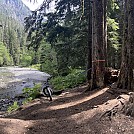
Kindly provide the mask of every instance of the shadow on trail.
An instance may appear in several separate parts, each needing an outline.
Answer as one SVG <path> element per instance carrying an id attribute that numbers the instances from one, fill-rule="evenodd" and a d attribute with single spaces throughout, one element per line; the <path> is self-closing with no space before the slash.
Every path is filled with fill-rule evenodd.
<path id="1" fill-rule="evenodd" d="M 86 120 L 80 121 L 82 122 L 77 122 L 77 117 L 76 119 L 63 117 L 64 118 L 55 119 L 51 120 L 47 119 L 48 120 L 44 120 L 41 122 L 36 122 L 33 126 L 29 127 L 26 133 L 27 134 L 37 134 L 35 133 L 44 134 L 104 134 L 108 133 L 109 134 L 114 134 L 110 132 L 111 125 L 112 126 L 110 121 L 103 122 L 99 120 L 100 115 L 98 114 L 96 114 L 96 115 Z M 117 128 L 119 127 L 117 126 L 116 126 Z"/>
<path id="2" fill-rule="evenodd" d="M 104 133 L 108 130 L 109 131 L 111 127 L 111 122 L 105 122 L 105 124 L 102 123 L 99 119 L 100 115 L 99 111 L 95 110 L 94 106 L 100 105 L 103 104 L 109 100 L 115 99 L 119 94 L 112 94 L 108 91 L 112 90 L 106 88 L 104 89 L 87 92 L 83 92 L 83 89 L 79 90 L 77 94 L 77 90 L 73 91 L 72 91 L 66 95 L 66 93 L 64 96 L 58 97 L 51 102 L 47 101 L 42 98 L 36 103 L 32 103 L 32 106 L 30 106 L 7 117 L 9 119 L 19 119 L 32 122 L 33 124 L 24 129 L 26 129 L 26 134 L 37 134 L 35 133 L 44 134 L 97 134 Z M 112 134 L 114 133 L 110 133 L 108 134 Z"/>
<path id="3" fill-rule="evenodd" d="M 11 118 L 16 118 L 26 120 L 33 120 L 50 119 L 54 119 L 65 118 L 76 114 L 81 113 L 84 111 L 87 111 L 94 108 L 94 106 L 100 105 L 108 101 L 109 100 L 114 99 L 119 95 L 117 94 L 113 95 L 107 92 L 107 90 L 105 91 L 100 90 L 90 95 L 89 96 L 90 92 L 80 94 L 69 97 L 70 98 L 66 97 L 57 99 L 52 102 L 41 102 L 37 104 L 31 106 L 20 111 L 16 114 L 9 116 Z"/>

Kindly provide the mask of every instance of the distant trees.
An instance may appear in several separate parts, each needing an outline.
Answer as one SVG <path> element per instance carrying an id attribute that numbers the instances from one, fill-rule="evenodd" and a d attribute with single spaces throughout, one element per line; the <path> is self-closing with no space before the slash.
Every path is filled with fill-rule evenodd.
<path id="1" fill-rule="evenodd" d="M 7 49 L 3 43 L 1 41 L 0 44 L 0 66 L 4 66 L 11 65 L 13 64 L 12 57 L 10 57 L 10 55 Z"/>
<path id="2" fill-rule="evenodd" d="M 20 63 L 20 57 L 23 52 L 24 54 L 24 50 L 26 47 L 25 48 L 26 44 L 26 34 L 24 34 L 23 27 L 21 24 L 14 19 L 7 16 L 5 16 L 2 14 L 0 14 L 0 21 L 2 25 L 2 27 L 0 29 L 0 42 L 2 42 L 5 46 L 7 50 L 7 51 L 12 59 L 12 65 L 19 65 Z"/>
<path id="3" fill-rule="evenodd" d="M 107 65 L 108 67 L 112 67 L 118 69 L 120 68 L 121 58 L 121 53 L 122 37 L 122 31 L 123 17 L 122 19 L 123 15 L 122 8 L 121 4 L 122 5 L 121 1 L 109 0 L 107 0 L 107 51 L 106 49 L 107 53 Z"/>
<path id="4" fill-rule="evenodd" d="M 24 20 L 24 16 L 28 15 L 30 14 L 30 10 L 25 6 L 21 0 L 1 0 L 0 3 L 0 42 L 4 45 L 12 60 L 12 64 L 10 65 L 20 65 L 22 60 L 20 60 L 20 59 L 24 53 L 27 53 L 28 56 L 28 52 L 26 49 L 26 35 L 24 31 L 24 26 L 23 24 Z"/>

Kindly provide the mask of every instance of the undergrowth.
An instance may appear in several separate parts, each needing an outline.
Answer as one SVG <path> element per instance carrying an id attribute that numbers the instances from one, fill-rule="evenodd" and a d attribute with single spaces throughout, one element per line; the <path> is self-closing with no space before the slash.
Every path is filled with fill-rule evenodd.
<path id="1" fill-rule="evenodd" d="M 24 95 L 28 98 L 30 99 L 28 100 L 32 100 L 36 98 L 37 98 L 40 93 L 41 88 L 41 84 L 37 84 L 32 88 L 24 88 L 23 91 Z"/>
<path id="2" fill-rule="evenodd" d="M 41 64 L 37 64 L 29 66 L 29 68 L 31 68 L 35 69 L 40 70 Z"/>
<path id="3" fill-rule="evenodd" d="M 16 101 L 12 104 L 14 105 L 9 106 L 7 112 L 10 113 L 17 110 L 19 107 L 18 102 Z"/>
<path id="4" fill-rule="evenodd" d="M 78 69 L 75 69 L 71 70 L 71 72 L 66 76 L 57 76 L 51 79 L 50 81 L 51 85 L 55 88 L 53 89 L 60 90 L 70 88 L 71 88 L 75 87 L 85 82 L 86 81 L 86 77 L 85 72 L 86 71 Z"/>
<path id="5" fill-rule="evenodd" d="M 41 84 L 37 84 L 32 88 L 24 88 L 23 90 L 23 94 L 24 94 L 26 98 L 22 103 L 23 105 L 28 103 L 38 97 L 40 93 L 41 88 Z M 14 105 L 9 106 L 7 110 L 8 113 L 10 113 L 17 110 L 20 106 L 19 106 L 17 101 L 16 101 L 12 104 Z"/>

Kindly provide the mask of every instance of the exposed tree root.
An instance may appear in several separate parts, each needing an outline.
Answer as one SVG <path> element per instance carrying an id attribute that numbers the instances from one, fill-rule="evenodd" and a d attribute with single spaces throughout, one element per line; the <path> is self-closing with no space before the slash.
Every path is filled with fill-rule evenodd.
<path id="1" fill-rule="evenodd" d="M 126 99 L 122 96 L 121 95 L 116 98 L 119 103 L 112 107 L 114 108 L 111 109 L 106 111 L 100 116 L 100 120 L 105 117 L 108 117 L 109 120 L 112 120 L 112 117 L 116 115 L 118 113 L 124 113 L 126 115 L 134 117 L 134 93 L 129 93 L 129 99 Z"/>
<path id="2" fill-rule="evenodd" d="M 128 95 L 130 95 L 129 100 L 126 104 L 123 110 L 123 113 L 127 114 L 126 115 L 134 117 L 134 92 L 132 92 Z"/>
<path id="3" fill-rule="evenodd" d="M 101 115 L 100 120 L 104 117 L 108 117 L 109 120 L 111 120 L 114 115 L 115 117 L 115 113 L 116 114 L 118 109 L 116 108 L 120 105 L 117 105 L 115 106 L 111 109 L 107 111 Z"/>

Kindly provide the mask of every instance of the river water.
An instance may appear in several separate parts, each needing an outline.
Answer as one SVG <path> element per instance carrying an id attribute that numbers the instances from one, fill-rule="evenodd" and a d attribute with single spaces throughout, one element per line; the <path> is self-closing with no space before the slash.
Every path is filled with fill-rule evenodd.
<path id="1" fill-rule="evenodd" d="M 3 109 L 3 103 L 10 103 L 7 101 L 12 101 L 15 96 L 20 96 L 18 95 L 22 94 L 22 89 L 26 87 L 32 87 L 36 84 L 38 83 L 42 83 L 47 80 L 50 76 L 49 74 L 42 72 L 39 71 L 34 69 L 28 68 L 12 67 L 0 67 L 0 112 L 2 107 Z"/>
<path id="2" fill-rule="evenodd" d="M 25 98 L 20 98 L 21 94 L 23 93 L 22 90 L 24 88 L 28 87 L 32 87 L 36 84 L 38 83 L 42 83 L 47 80 L 50 76 L 49 74 L 42 72 L 39 71 L 34 69 L 29 68 L 11 67 L 0 67 L 0 117 L 4 117 L 3 116 L 6 112 L 9 106 L 10 106 L 15 102 L 13 101 L 17 101 L 19 105 L 22 105 L 22 103 Z"/>

